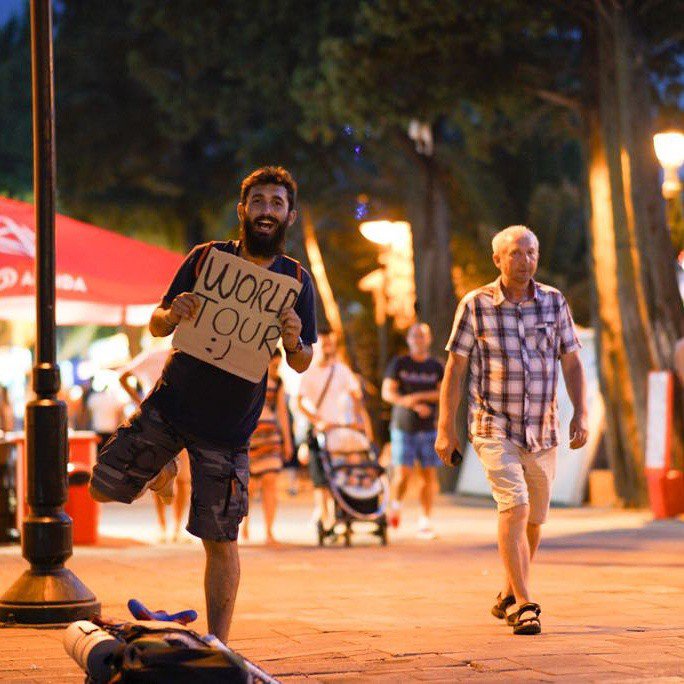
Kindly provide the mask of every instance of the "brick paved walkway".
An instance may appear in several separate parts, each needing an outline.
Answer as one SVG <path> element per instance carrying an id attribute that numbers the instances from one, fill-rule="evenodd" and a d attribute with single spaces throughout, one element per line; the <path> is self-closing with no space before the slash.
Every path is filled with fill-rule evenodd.
<path id="1" fill-rule="evenodd" d="M 543 608 L 541 637 L 518 637 L 488 614 L 501 577 L 495 547 L 495 512 L 485 505 L 456 505 L 453 499 L 443 497 L 437 511 L 439 539 L 429 542 L 414 539 L 417 510 L 408 508 L 403 525 L 384 550 L 369 538 L 358 537 L 355 548 L 315 548 L 307 500 L 286 500 L 280 510 L 280 537 L 291 543 L 277 551 L 260 546 L 261 525 L 257 504 L 252 529 L 255 542 L 242 548 L 242 581 L 230 645 L 286 682 L 525 681 L 684 681 L 684 521 L 651 522 L 648 512 L 554 509 L 534 570 L 533 587 Z M 106 536 L 99 547 L 78 547 L 68 566 L 99 596 L 105 614 L 124 617 L 126 600 L 134 595 L 153 607 L 172 609 L 195 607 L 202 613 L 196 628 L 205 631 L 202 589 L 202 549 L 195 544 L 155 546 L 144 542 L 154 537 L 153 514 L 149 501 L 129 507 L 113 504 L 105 509 L 102 528 Z M 83 676 L 62 650 L 60 630 L 0 628 L 0 680 L 4 682 L 83 682 Z M 16 547 L 0 547 L 0 592 L 26 567 Z"/>

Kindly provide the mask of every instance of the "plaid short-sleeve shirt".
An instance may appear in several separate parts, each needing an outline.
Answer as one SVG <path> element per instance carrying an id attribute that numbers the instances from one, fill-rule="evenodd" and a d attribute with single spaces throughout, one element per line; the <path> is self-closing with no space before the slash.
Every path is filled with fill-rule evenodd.
<path id="1" fill-rule="evenodd" d="M 469 436 L 490 437 L 501 435 L 531 452 L 556 446 L 558 442 L 557 385 L 560 355 L 580 349 L 569 307 L 563 295 L 554 288 L 532 281 L 533 297 L 517 304 L 505 299 L 500 279 L 468 293 L 460 302 L 456 312 L 452 331 L 446 350 L 469 357 L 471 376 L 469 390 Z"/>

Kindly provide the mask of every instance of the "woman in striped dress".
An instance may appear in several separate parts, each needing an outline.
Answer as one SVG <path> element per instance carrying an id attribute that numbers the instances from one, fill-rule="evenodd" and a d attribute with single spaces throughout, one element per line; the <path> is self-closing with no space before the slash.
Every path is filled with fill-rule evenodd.
<path id="1" fill-rule="evenodd" d="M 272 546 L 279 544 L 273 535 L 273 525 L 277 503 L 277 479 L 284 462 L 291 458 L 293 449 L 290 425 L 283 383 L 279 373 L 279 367 L 282 357 L 281 350 L 277 349 L 269 365 L 265 401 L 257 426 L 250 442 L 250 475 L 249 492 L 251 497 L 260 486 L 266 531 L 266 544 Z M 242 524 L 242 539 L 246 541 L 249 537 L 249 518 L 245 517 Z"/>

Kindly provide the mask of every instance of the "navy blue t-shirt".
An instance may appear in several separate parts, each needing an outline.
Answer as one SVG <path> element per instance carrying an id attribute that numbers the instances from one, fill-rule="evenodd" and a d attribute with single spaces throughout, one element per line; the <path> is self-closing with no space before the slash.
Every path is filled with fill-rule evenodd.
<path id="1" fill-rule="evenodd" d="M 247 444 L 260 416 L 265 398 L 266 376 L 258 383 L 253 383 L 198 359 L 179 350 L 173 350 L 156 385 L 145 401 L 155 407 L 173 424 L 199 440 L 222 446 L 237 447 Z M 310 275 L 293 260 L 285 256 L 277 256 L 268 270 L 295 277 L 300 268 L 302 288 L 293 308 L 303 323 L 301 335 L 304 344 L 311 345 L 317 340 L 314 288 Z M 196 279 L 196 267 L 207 245 L 198 245 L 188 254 L 161 302 L 167 307 L 179 293 L 193 291 Z M 214 248 L 236 254 L 239 243 L 235 241 L 212 242 Z"/>
<path id="2" fill-rule="evenodd" d="M 435 390 L 443 378 L 444 371 L 441 363 L 436 359 L 431 357 L 422 362 L 412 359 L 409 354 L 393 358 L 385 373 L 385 377 L 395 380 L 398 385 L 398 393 L 402 395 Z M 392 406 L 392 427 L 411 433 L 430 431 L 435 430 L 436 404 L 428 403 L 432 408 L 431 415 L 423 419 L 412 409 L 396 405 Z"/>

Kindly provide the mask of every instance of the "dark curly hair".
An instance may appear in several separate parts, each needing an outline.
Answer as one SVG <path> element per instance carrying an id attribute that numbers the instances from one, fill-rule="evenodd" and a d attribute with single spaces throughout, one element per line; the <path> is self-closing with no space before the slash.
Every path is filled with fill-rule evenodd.
<path id="1" fill-rule="evenodd" d="M 240 202 L 245 205 L 250 189 L 255 186 L 269 184 L 280 185 L 286 188 L 288 199 L 288 208 L 290 212 L 295 208 L 297 196 L 297 185 L 293 177 L 285 168 L 278 166 L 264 166 L 254 171 L 245 178 L 241 184 Z"/>

